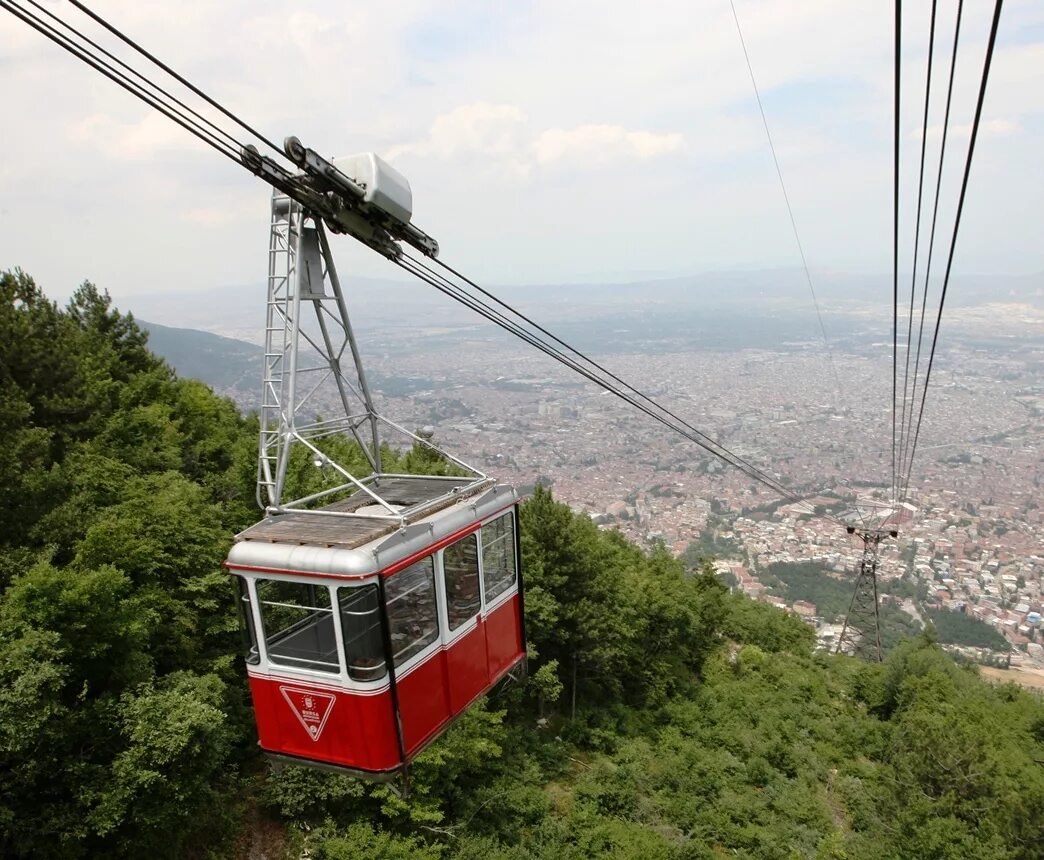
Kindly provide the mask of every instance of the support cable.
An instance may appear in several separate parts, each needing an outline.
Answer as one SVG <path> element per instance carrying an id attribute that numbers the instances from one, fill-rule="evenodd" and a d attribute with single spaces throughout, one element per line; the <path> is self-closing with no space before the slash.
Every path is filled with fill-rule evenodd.
<path id="1" fill-rule="evenodd" d="M 900 155 L 900 98 L 901 76 L 901 37 L 902 7 L 901 0 L 896 0 L 895 5 L 894 90 L 894 125 L 893 129 L 894 147 L 893 242 L 893 337 L 892 410 L 892 502 L 895 503 L 898 491 L 896 435 L 897 380 L 898 286 L 899 229 L 899 177 Z"/>
<path id="2" fill-rule="evenodd" d="M 950 278 L 959 229 L 981 117 L 982 111 L 1003 4 L 1003 0 L 995 0 L 995 6 L 973 122 L 953 231 L 950 243 L 940 299 L 925 378 L 916 428 L 910 453 L 909 466 L 911 472 L 922 424 L 927 392 L 934 360 L 944 305 Z M 906 477 L 908 487 L 909 472 Z"/>
<path id="3" fill-rule="evenodd" d="M 715 450 L 709 451 L 732 465 L 742 464 L 747 468 L 756 472 L 768 481 L 775 481 L 771 476 L 743 459 L 720 443 L 702 432 L 600 364 L 562 340 L 527 316 L 503 301 L 442 261 L 436 260 L 436 264 L 500 306 L 516 317 L 559 344 L 586 364 L 612 380 L 654 408 L 668 416 Z M 777 481 L 776 492 L 787 491 Z M 727 460 L 718 450 L 734 460 Z M 434 273 L 430 267 L 423 266 L 430 272 Z M 791 497 L 797 499 L 792 493 L 786 493 Z M 441 275 L 443 281 L 449 281 Z"/>
<path id="4" fill-rule="evenodd" d="M 842 387 L 828 338 L 809 267 L 800 237 L 795 218 L 772 137 L 764 108 L 734 1 L 730 0 L 731 9 L 765 132 L 789 217 L 793 233 L 816 313 L 820 330 L 835 383 L 836 403 L 840 407 Z"/>
<path id="5" fill-rule="evenodd" d="M 233 136 L 210 120 L 197 112 L 183 101 L 110 52 L 64 20 L 48 10 L 35 0 L 23 0 L 73 34 L 85 43 L 129 72 L 146 85 L 164 96 L 183 110 L 210 128 L 218 135 L 226 139 L 237 152 L 242 147 L 242 143 Z"/>
<path id="6" fill-rule="evenodd" d="M 93 11 L 79 0 L 68 0 L 71 4 L 168 74 L 235 123 L 276 152 L 280 157 L 286 158 L 283 149 L 198 88 L 168 65 Z"/>
<path id="7" fill-rule="evenodd" d="M 899 474 L 901 479 L 904 456 L 907 445 L 906 430 L 907 420 L 907 405 L 910 375 L 910 358 L 912 343 L 912 326 L 916 289 L 924 179 L 928 121 L 929 118 L 937 7 L 937 0 L 932 0 L 930 23 L 930 34 L 928 50 L 920 159 L 917 203 L 915 221 L 915 237 L 910 294 L 907 336 L 906 340 L 903 394 L 899 427 Z M 910 395 L 910 410 L 913 410 L 913 395 Z"/>
<path id="8" fill-rule="evenodd" d="M 480 299 L 470 295 L 419 260 L 408 256 L 397 262 L 405 270 L 509 332 L 519 337 L 548 356 L 553 358 L 699 446 L 709 453 L 738 469 L 789 501 L 798 502 L 802 498 L 790 491 L 778 481 L 683 421 L 647 396 L 521 314 L 511 309 L 516 315 L 564 346 L 578 358 L 571 356 L 550 344 Z M 441 264 L 449 271 L 505 308 L 510 307 L 448 266 Z M 619 387 L 606 380 L 605 376 L 618 381 Z"/>
<path id="9" fill-rule="evenodd" d="M 912 407 L 916 397 L 926 314 L 926 307 L 932 267 L 938 213 L 941 196 L 941 186 L 948 138 L 949 122 L 963 8 L 963 0 L 958 0 L 956 18 L 942 133 L 929 243 L 922 295 L 917 346 L 915 358 L 910 412 L 904 438 L 909 442 L 913 434 L 914 411 Z M 900 496 L 905 500 L 908 492 L 912 462 L 908 459 L 909 447 L 901 453 L 901 471 L 905 476 L 905 487 Z"/>
<path id="10" fill-rule="evenodd" d="M 415 260 L 396 261 L 400 267 L 514 335 L 591 381 L 698 445 L 709 453 L 735 467 L 789 501 L 798 502 L 801 498 L 788 491 L 772 479 L 762 478 L 754 467 L 749 467 L 745 462 L 735 460 L 703 443 L 693 434 L 687 433 L 677 427 L 632 396 L 614 387 L 592 371 L 561 351 L 551 346 L 481 301 L 469 296 L 458 288 L 440 281 L 418 267 Z"/>
<path id="11" fill-rule="evenodd" d="M 642 400 L 665 414 L 701 439 L 705 443 L 724 452 L 750 468 L 758 471 L 764 477 L 773 481 L 767 474 L 748 463 L 711 437 L 696 428 L 591 358 L 570 345 L 518 310 L 500 299 L 441 260 L 434 260 L 436 264 L 516 317 L 557 343 L 591 367 L 623 387 Z M 428 271 L 432 271 L 429 267 L 425 266 Z"/>
<path id="12" fill-rule="evenodd" d="M 238 164 L 243 165 L 239 154 L 192 120 L 157 98 L 117 69 L 76 43 L 30 11 L 16 5 L 8 0 L 0 0 L 0 7 L 9 11 L 25 23 L 147 104 L 159 111 L 211 147 Z"/>

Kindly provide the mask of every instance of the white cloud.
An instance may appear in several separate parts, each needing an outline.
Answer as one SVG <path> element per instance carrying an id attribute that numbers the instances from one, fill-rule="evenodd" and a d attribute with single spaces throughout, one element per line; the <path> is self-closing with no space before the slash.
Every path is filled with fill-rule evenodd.
<path id="1" fill-rule="evenodd" d="M 391 159 L 406 155 L 447 159 L 481 156 L 487 164 L 494 163 L 519 175 L 527 175 L 533 167 L 559 166 L 572 168 L 595 169 L 630 160 L 645 160 L 681 151 L 684 143 L 683 134 L 630 130 L 620 125 L 604 124 L 586 124 L 568 128 L 552 128 L 534 133 L 525 111 L 514 105 L 479 102 L 460 106 L 435 118 L 426 136 L 417 141 L 393 147 L 387 153 Z"/>
<path id="2" fill-rule="evenodd" d="M 70 138 L 75 144 L 90 146 L 111 158 L 134 159 L 150 159 L 165 153 L 180 151 L 203 151 L 207 148 L 204 143 L 158 112 L 149 112 L 138 122 L 122 122 L 109 115 L 99 113 L 91 114 L 70 126 Z"/>
<path id="3" fill-rule="evenodd" d="M 980 121 L 979 137 L 1005 137 L 1018 134 L 1023 130 L 1020 123 L 1014 120 L 998 118 Z M 967 139 L 971 137 L 972 123 L 963 123 L 949 126 L 947 137 Z M 931 126 L 927 129 L 927 139 L 931 141 L 941 141 L 943 128 L 940 124 Z M 920 141 L 921 137 L 919 129 L 909 133 L 908 138 L 912 140 Z"/>
<path id="4" fill-rule="evenodd" d="M 1019 133 L 1022 129 L 1018 122 L 1012 120 L 996 118 L 980 122 L 979 134 L 985 136 L 1007 136 Z M 963 136 L 970 137 L 972 125 L 970 124 L 957 126 L 954 131 Z"/>
<path id="5" fill-rule="evenodd" d="M 527 117 L 518 106 L 479 102 L 460 106 L 435 118 L 426 137 L 418 141 L 394 147 L 388 153 L 390 159 L 403 154 L 450 158 L 462 155 L 481 155 L 493 157 L 516 157 L 523 147 L 522 138 Z"/>
<path id="6" fill-rule="evenodd" d="M 680 133 L 656 133 L 644 131 L 631 131 L 618 125 L 604 125 L 586 124 L 570 129 L 550 129 L 541 133 L 534 142 L 532 148 L 536 160 L 540 165 L 563 164 L 573 167 L 602 167 L 625 160 L 644 160 L 678 152 L 683 148 L 684 138 Z"/>

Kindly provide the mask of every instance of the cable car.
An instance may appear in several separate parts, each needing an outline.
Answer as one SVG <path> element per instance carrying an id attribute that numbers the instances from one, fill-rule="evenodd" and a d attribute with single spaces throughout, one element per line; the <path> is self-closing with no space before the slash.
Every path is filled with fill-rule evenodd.
<path id="1" fill-rule="evenodd" d="M 517 492 L 434 446 L 431 431 L 410 432 L 376 411 L 321 214 L 276 188 L 272 200 L 265 344 L 258 458 L 257 499 L 265 518 L 238 535 L 224 564 L 236 576 L 247 644 L 247 670 L 261 749 L 279 761 L 333 768 L 360 776 L 389 780 L 406 773 L 409 762 L 473 702 L 516 668 L 526 664 Z M 323 164 L 323 180 L 362 194 L 350 216 L 357 221 L 368 205 L 375 220 L 363 233 L 366 243 L 394 256 L 399 250 L 387 231 L 424 237 L 408 225 L 413 202 L 408 181 L 373 153 Z M 452 475 L 410 475 L 385 471 L 384 435 L 391 429 L 418 449 L 432 451 Z M 320 158 L 291 137 L 287 152 L 304 166 Z M 294 179 L 310 188 L 308 199 L 322 200 L 315 176 L 300 175 Z M 316 470 L 302 483 L 299 470 L 310 462 Z M 359 474 L 360 457 L 366 460 L 369 476 Z"/>
<path id="2" fill-rule="evenodd" d="M 366 514 L 370 499 L 362 491 L 320 510 L 271 516 L 238 535 L 225 564 L 237 577 L 248 642 L 247 668 L 261 748 L 279 762 L 325 766 L 368 778 L 388 779 L 404 773 L 409 762 L 475 700 L 526 660 L 516 491 L 511 487 L 482 485 L 468 497 L 470 479 L 396 476 L 380 480 L 380 495 L 405 511 L 423 504 L 435 509 L 404 528 Z M 316 516 L 324 511 L 342 516 Z"/>

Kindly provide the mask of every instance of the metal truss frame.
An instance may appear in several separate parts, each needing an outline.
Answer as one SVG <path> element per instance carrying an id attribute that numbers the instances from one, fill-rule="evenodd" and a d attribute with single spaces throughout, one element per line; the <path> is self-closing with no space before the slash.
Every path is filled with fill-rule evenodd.
<path id="1" fill-rule="evenodd" d="M 405 510 L 380 496 L 381 478 L 413 477 L 382 473 L 381 432 L 390 430 L 405 439 L 431 448 L 465 471 L 476 485 L 490 481 L 485 474 L 381 415 L 376 411 L 323 221 L 277 189 L 273 194 L 269 250 L 265 342 L 257 479 L 257 503 L 269 515 L 298 511 L 329 516 L 364 516 L 408 522 L 411 516 L 461 492 L 459 476 L 444 479 L 458 488 Z M 298 499 L 285 499 L 287 472 L 292 453 L 298 445 L 308 449 L 317 468 L 337 474 L 337 484 Z M 322 439 L 341 433 L 352 437 L 368 462 L 371 474 L 361 477 L 333 459 L 317 445 Z M 369 513 L 316 510 L 308 507 L 324 499 L 355 492 L 365 493 L 380 512 Z M 329 418 L 316 417 L 314 410 L 318 393 L 332 386 L 336 388 L 342 414 Z"/>
<path id="2" fill-rule="evenodd" d="M 849 531 L 858 535 L 864 544 L 852 599 L 837 644 L 835 653 L 847 653 L 880 663 L 883 658 L 880 628 L 879 599 L 877 584 L 878 555 L 880 542 L 886 536 L 896 537 L 896 531 L 877 529 L 862 530 L 849 527 Z"/>

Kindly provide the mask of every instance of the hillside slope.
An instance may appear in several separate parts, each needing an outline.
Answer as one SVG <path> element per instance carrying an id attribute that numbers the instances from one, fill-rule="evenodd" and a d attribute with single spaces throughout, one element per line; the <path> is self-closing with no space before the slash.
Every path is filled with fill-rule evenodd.
<path id="1" fill-rule="evenodd" d="M 386 787 L 296 767 L 273 773 L 257 753 L 229 576 L 220 566 L 234 533 L 257 517 L 253 496 L 257 425 L 199 382 L 179 378 L 147 349 L 145 332 L 87 283 L 60 309 L 22 272 L 0 274 L 0 421 L 9 454 L 0 463 L 0 856 L 18 858 L 250 856 L 258 840 L 293 857 L 503 860 L 597 858 L 1037 858 L 1044 835 L 1044 704 L 1020 689 L 984 684 L 973 669 L 958 667 L 926 637 L 901 643 L 882 666 L 811 653 L 812 631 L 792 616 L 732 594 L 707 571 L 692 576 L 662 548 L 648 553 L 536 490 L 522 512 L 530 677 L 495 690 L 413 763 L 408 800 Z M 292 480 L 313 480 L 308 460 L 293 468 Z M 411 451 L 399 463 L 421 462 Z"/>
<path id="2" fill-rule="evenodd" d="M 139 323 L 149 336 L 149 349 L 169 363 L 181 377 L 198 379 L 223 392 L 260 390 L 263 351 L 261 347 L 231 338 L 193 329 L 168 327 L 139 319 Z"/>

